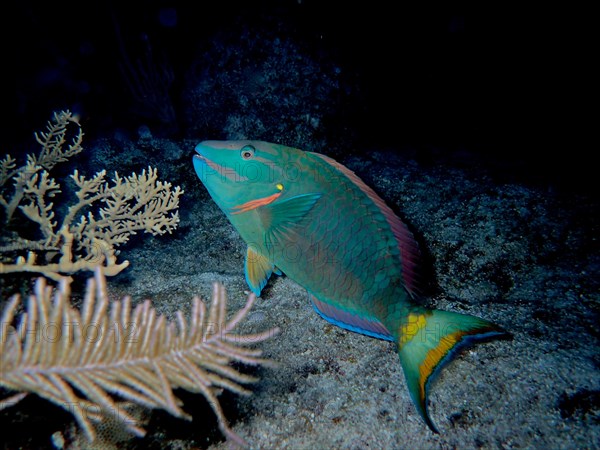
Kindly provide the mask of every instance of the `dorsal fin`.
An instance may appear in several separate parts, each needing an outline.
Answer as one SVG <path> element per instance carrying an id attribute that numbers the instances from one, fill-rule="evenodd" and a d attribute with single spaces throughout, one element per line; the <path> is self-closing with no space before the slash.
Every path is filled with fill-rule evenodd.
<path id="1" fill-rule="evenodd" d="M 376 193 L 368 186 L 352 171 L 328 156 L 312 152 L 306 152 L 321 159 L 342 173 L 372 200 L 375 204 L 382 212 L 391 228 L 397 242 L 401 257 L 403 280 L 406 288 L 410 295 L 414 297 L 419 295 L 422 290 L 419 271 L 421 255 L 418 245 L 412 233 L 402 221 L 394 213 Z"/>

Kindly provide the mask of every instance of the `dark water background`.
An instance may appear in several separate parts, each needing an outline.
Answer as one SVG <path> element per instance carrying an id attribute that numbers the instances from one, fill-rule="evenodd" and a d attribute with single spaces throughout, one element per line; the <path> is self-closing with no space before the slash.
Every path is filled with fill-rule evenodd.
<path id="1" fill-rule="evenodd" d="M 360 152 L 382 147 L 413 148 L 424 161 L 449 158 L 451 162 L 484 162 L 504 176 L 514 176 L 522 181 L 569 189 L 592 189 L 594 170 L 590 160 L 594 141 L 587 140 L 589 96 L 586 86 L 591 77 L 585 14 L 555 9 L 512 8 L 474 9 L 460 2 L 414 6 L 384 2 L 324 5 L 316 1 L 280 1 L 234 2 L 187 5 L 169 2 L 148 2 L 136 7 L 115 1 L 93 4 L 25 2 L 10 5 L 3 13 L 5 20 L 16 26 L 2 29 L 3 88 L 0 93 L 3 107 L 2 133 L 5 149 L 26 145 L 33 129 L 39 129 L 53 110 L 68 108 L 80 113 L 90 137 L 114 129 L 136 130 L 140 125 L 148 125 L 156 137 L 216 138 L 223 125 L 190 110 L 190 93 L 194 85 L 233 70 L 232 59 L 215 62 L 223 53 L 208 53 L 219 44 L 243 60 L 240 67 L 253 65 L 252 39 L 267 52 L 274 41 L 265 41 L 265 36 L 293 41 L 318 67 L 327 61 L 340 71 L 343 87 L 329 98 L 328 122 L 322 134 L 348 136 L 345 151 Z M 137 102 L 120 67 L 144 59 L 149 51 L 156 65 L 165 64 L 174 74 L 168 97 L 176 117 L 166 124 Z M 270 111 L 258 105 L 251 111 L 266 122 L 290 120 L 286 117 L 269 118 Z M 198 73 L 198 64 L 208 57 L 213 64 L 211 75 Z M 305 144 L 292 135 L 272 136 L 290 145 Z M 283 99 L 295 89 L 293 82 L 284 91 L 275 89 L 272 95 Z M 224 112 L 232 106 L 224 102 L 219 107 Z"/>

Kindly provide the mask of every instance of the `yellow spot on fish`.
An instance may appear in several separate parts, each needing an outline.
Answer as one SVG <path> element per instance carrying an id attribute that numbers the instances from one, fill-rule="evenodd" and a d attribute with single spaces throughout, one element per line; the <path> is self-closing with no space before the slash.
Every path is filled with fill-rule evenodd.
<path id="1" fill-rule="evenodd" d="M 276 186 L 279 191 L 282 191 L 284 188 L 283 184 L 279 183 Z"/>
<path id="2" fill-rule="evenodd" d="M 404 325 L 402 325 L 400 332 L 400 340 L 399 345 L 401 346 L 406 343 L 412 340 L 419 331 L 424 328 L 427 322 L 424 314 L 417 314 L 411 313 L 408 317 L 408 322 Z"/>

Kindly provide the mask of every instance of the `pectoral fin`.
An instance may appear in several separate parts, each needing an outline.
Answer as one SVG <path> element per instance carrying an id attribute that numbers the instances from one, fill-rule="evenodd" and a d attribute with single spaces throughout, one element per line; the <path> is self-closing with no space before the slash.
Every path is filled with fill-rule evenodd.
<path id="1" fill-rule="evenodd" d="M 321 196 L 321 193 L 310 193 L 295 196 L 285 200 L 269 204 L 264 206 L 259 209 L 259 214 L 264 227 L 266 231 L 267 243 L 271 242 L 287 235 L 293 227 L 299 224 L 313 208 Z"/>

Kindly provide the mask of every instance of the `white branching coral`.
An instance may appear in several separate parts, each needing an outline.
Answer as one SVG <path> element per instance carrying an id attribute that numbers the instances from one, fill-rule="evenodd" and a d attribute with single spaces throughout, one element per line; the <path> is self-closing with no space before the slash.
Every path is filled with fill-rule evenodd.
<path id="1" fill-rule="evenodd" d="M 100 171 L 91 178 L 86 178 L 76 170 L 71 176 L 77 188 L 75 204 L 71 205 L 62 217 L 57 217 L 54 201 L 62 188 L 50 175 L 48 171 L 57 164 L 80 152 L 83 133 L 76 119 L 68 111 L 55 114 L 53 121 L 48 124 L 46 133 L 36 134 L 36 139 L 43 146 L 39 156 L 28 155 L 26 165 L 16 169 L 16 161 L 8 154 L 0 162 L 0 193 L 9 180 L 13 180 L 14 192 L 10 198 L 0 195 L 0 203 L 4 208 L 6 225 L 10 223 L 18 207 L 24 217 L 39 228 L 39 239 L 32 240 L 21 237 L 17 231 L 5 236 L 0 236 L 0 274 L 19 272 L 37 272 L 56 280 L 79 271 L 91 270 L 98 265 L 103 265 L 104 275 L 115 275 L 129 265 L 128 261 L 117 262 L 115 247 L 128 241 L 130 236 L 142 231 L 157 235 L 173 232 L 179 222 L 178 209 L 179 198 L 183 191 L 167 182 L 159 182 L 156 169 L 149 167 L 141 173 L 123 177 L 116 173 L 110 181 L 106 181 L 106 171 Z M 68 133 L 68 127 L 78 127 L 75 132 Z M 73 136 L 68 144 L 68 135 Z"/>
<path id="2" fill-rule="evenodd" d="M 71 157 L 83 151 L 81 144 L 83 137 L 83 133 L 77 117 L 69 111 L 55 112 L 52 121 L 48 122 L 46 132 L 35 133 L 36 140 L 42 147 L 39 155 L 27 155 L 26 165 L 17 168 L 15 159 L 7 154 L 0 162 L 0 190 L 11 180 L 14 180 L 14 192 L 10 200 L 5 198 L 0 192 L 0 205 L 4 206 L 7 214 L 7 220 L 10 220 L 25 194 L 25 186 L 31 183 L 32 178 L 36 177 L 39 171 L 45 170 L 49 171 L 58 163 L 67 161 Z M 67 143 L 69 131 L 73 126 L 76 130 L 69 143 Z"/>
<path id="3" fill-rule="evenodd" d="M 173 392 L 176 387 L 203 394 L 217 416 L 221 431 L 232 441 L 243 446 L 246 442 L 229 428 L 216 394 L 223 388 L 246 396 L 251 392 L 241 385 L 256 381 L 254 377 L 242 373 L 230 366 L 235 362 L 251 365 L 268 365 L 273 363 L 261 357 L 261 350 L 247 347 L 271 337 L 279 331 L 275 328 L 253 334 L 237 334 L 234 330 L 245 319 L 255 299 L 254 295 L 249 296 L 245 306 L 227 319 L 227 296 L 222 284 L 214 283 L 212 302 L 209 309 L 198 297 L 194 297 L 189 320 L 179 310 L 173 322 L 158 314 L 148 300 L 133 307 L 128 296 L 120 301 L 109 301 L 104 274 L 97 268 L 94 278 L 89 278 L 81 311 L 70 306 L 70 282 L 64 278 L 55 291 L 42 277 L 37 280 L 34 293 L 27 299 L 27 309 L 19 318 L 15 317 L 20 298 L 17 294 L 9 300 L 0 318 L 0 385 L 16 393 L 0 401 L 0 409 L 13 406 L 30 393 L 34 393 L 64 408 L 72 414 L 90 442 L 96 438 L 96 426 L 114 422 L 136 436 L 143 436 L 145 431 L 137 418 L 129 412 L 132 405 L 162 409 L 177 417 L 191 419 L 181 407 L 182 403 Z"/>

